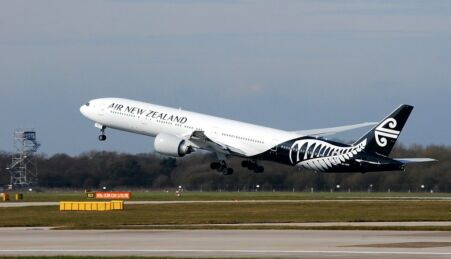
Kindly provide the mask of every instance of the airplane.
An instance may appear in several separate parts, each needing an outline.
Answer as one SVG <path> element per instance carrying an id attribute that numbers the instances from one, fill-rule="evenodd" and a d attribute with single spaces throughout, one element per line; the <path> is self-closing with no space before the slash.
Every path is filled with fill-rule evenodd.
<path id="1" fill-rule="evenodd" d="M 99 141 L 106 141 L 105 129 L 109 128 L 154 137 L 154 150 L 162 155 L 174 157 L 181 157 L 199 150 L 207 150 L 216 154 L 217 160 L 210 164 L 211 169 L 215 170 L 225 175 L 233 174 L 233 169 L 227 166 L 226 159 L 234 156 L 243 159 L 241 166 L 257 173 L 261 173 L 265 170 L 260 161 L 271 161 L 319 172 L 358 172 L 363 173 L 377 171 L 405 171 L 405 165 L 411 163 L 436 161 L 429 158 L 389 158 L 390 153 L 394 146 L 414 106 L 404 105 L 400 106 L 380 122 L 368 122 L 338 127 L 295 131 L 286 131 L 188 111 L 122 98 L 101 98 L 92 100 L 80 107 L 80 111 L 85 117 L 94 122 L 95 127 L 100 130 Z M 345 144 L 325 139 L 324 137 L 341 132 L 368 126 L 374 126 L 371 130 L 352 144 Z"/>

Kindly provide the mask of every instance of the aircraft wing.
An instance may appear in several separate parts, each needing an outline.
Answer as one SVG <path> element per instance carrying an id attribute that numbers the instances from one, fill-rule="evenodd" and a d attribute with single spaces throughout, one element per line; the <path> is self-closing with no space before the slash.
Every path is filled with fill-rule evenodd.
<path id="1" fill-rule="evenodd" d="M 304 136 L 313 136 L 318 137 L 331 135 L 359 128 L 371 126 L 378 124 L 378 122 L 366 122 L 364 123 L 336 127 L 317 129 L 294 131 L 294 133 Z"/>
<path id="2" fill-rule="evenodd" d="M 212 149 L 213 151 L 225 154 L 233 154 L 243 156 L 249 156 L 248 152 L 245 151 L 236 145 L 230 144 L 225 142 L 219 138 L 214 136 L 214 134 L 210 134 L 203 131 L 194 131 L 189 140 L 195 144 L 204 147 Z"/>

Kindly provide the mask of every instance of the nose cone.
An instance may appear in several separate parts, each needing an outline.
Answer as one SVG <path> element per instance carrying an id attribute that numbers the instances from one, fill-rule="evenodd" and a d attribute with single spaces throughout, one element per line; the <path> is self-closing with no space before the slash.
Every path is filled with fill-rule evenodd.
<path id="1" fill-rule="evenodd" d="M 80 113 L 86 117 L 87 117 L 87 111 L 88 107 L 85 105 L 84 105 L 80 107 Z"/>

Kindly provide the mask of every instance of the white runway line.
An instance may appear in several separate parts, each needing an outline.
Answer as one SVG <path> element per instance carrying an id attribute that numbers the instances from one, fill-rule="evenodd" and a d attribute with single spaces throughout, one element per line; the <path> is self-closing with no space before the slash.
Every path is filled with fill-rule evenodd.
<path id="1" fill-rule="evenodd" d="M 7 249 L 3 250 L 0 250 L 0 253 L 233 253 L 256 254 L 371 254 L 378 255 L 376 254 L 384 255 L 421 255 L 434 256 L 451 255 L 451 252 L 422 252 L 400 251 L 347 251 L 343 250 L 331 251 L 299 250 L 230 250 L 214 249 L 210 250 L 206 249 L 179 249 L 170 250 L 162 249 L 85 249 L 87 250 L 81 249 L 29 249 L 31 250 L 23 249 Z"/>

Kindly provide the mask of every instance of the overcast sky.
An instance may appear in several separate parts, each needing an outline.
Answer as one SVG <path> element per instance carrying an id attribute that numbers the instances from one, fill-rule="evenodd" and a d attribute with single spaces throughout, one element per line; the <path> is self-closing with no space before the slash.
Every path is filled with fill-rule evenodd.
<path id="1" fill-rule="evenodd" d="M 57 153 L 78 154 L 92 149 L 135 153 L 152 151 L 153 138 L 121 132 L 107 131 L 108 141 L 102 144 L 97 141 L 97 129 L 79 113 L 79 106 L 91 99 L 101 97 L 120 97 L 136 99 L 288 130 L 310 129 L 379 120 L 403 102 L 416 107 L 400 138 L 404 144 L 451 144 L 451 1 L 323 1 L 319 0 L 305 1 L 224 0 L 220 1 L 195 0 L 65 1 L 1 1 L 0 16 L 0 150 L 12 151 L 14 129 L 21 127 L 35 128 L 42 146 L 40 151 L 50 155 Z M 363 133 L 358 131 L 340 138 L 356 138 Z"/>

